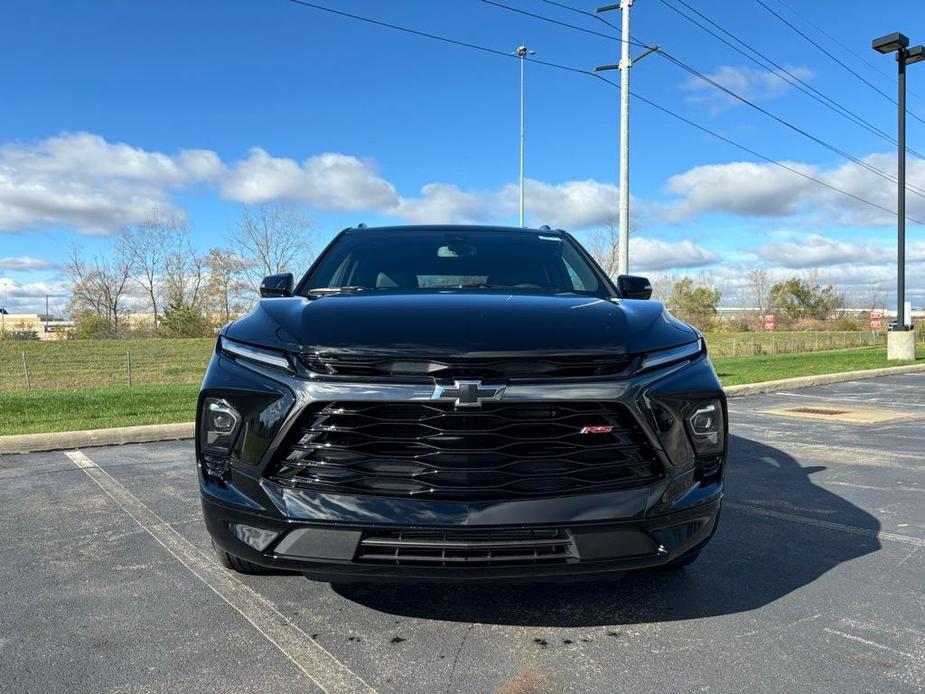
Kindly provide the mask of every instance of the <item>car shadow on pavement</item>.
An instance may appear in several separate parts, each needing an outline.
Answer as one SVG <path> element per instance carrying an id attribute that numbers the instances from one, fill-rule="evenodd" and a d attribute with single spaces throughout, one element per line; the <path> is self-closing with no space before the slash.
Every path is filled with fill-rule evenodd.
<path id="1" fill-rule="evenodd" d="M 752 610 L 770 603 L 810 583 L 842 563 L 880 550 L 878 519 L 835 494 L 812 483 L 810 476 L 826 468 L 805 466 L 787 453 L 748 438 L 731 436 L 725 509 L 716 535 L 694 564 L 679 571 L 631 571 L 619 582 L 522 585 L 332 585 L 335 592 L 352 601 L 381 612 L 408 617 L 487 624 L 570 627 L 617 625 L 701 618 Z M 849 533 L 827 526 L 828 522 L 855 529 Z"/>

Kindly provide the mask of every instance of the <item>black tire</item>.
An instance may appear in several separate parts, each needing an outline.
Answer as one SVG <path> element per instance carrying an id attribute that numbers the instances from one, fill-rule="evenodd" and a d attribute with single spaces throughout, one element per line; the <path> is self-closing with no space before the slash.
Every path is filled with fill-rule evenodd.
<path id="1" fill-rule="evenodd" d="M 212 546 L 219 564 L 225 568 L 239 573 L 256 575 L 273 573 L 274 569 L 262 566 L 230 554 L 222 549 L 213 541 Z"/>
<path id="2" fill-rule="evenodd" d="M 658 568 L 661 571 L 674 571 L 679 570 L 693 563 L 700 555 L 701 551 L 700 549 L 696 549 Z"/>

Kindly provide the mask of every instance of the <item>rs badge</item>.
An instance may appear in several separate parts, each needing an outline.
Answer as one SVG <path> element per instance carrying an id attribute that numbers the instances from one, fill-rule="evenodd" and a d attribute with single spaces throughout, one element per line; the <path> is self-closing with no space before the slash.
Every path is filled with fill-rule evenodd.
<path id="1" fill-rule="evenodd" d="M 597 425 L 595 426 L 588 426 L 582 427 L 579 433 L 582 434 L 608 434 L 613 432 L 613 426 L 609 425 Z"/>

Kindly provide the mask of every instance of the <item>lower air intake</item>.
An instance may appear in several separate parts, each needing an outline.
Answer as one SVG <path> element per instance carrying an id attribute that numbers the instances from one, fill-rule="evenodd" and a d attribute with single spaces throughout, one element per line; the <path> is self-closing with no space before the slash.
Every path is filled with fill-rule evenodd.
<path id="1" fill-rule="evenodd" d="M 427 530 L 377 531 L 368 535 L 361 541 L 356 561 L 407 566 L 457 566 L 547 564 L 564 563 L 577 557 L 571 538 L 561 530 L 494 530 L 482 531 L 460 530 Z"/>

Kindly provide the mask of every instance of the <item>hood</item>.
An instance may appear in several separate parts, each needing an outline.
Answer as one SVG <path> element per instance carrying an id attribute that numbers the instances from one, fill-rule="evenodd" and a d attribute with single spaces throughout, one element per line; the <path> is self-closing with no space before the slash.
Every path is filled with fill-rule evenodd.
<path id="1" fill-rule="evenodd" d="M 254 344 L 303 352 L 348 352 L 367 355 L 444 356 L 494 356 L 514 354 L 565 354 L 588 353 L 630 354 L 681 345 L 697 338 L 695 329 L 669 315 L 659 301 L 609 300 L 587 297 L 515 294 L 476 290 L 423 293 L 364 293 L 324 296 L 313 300 L 302 297 L 262 299 L 252 313 L 226 327 L 227 337 Z"/>

